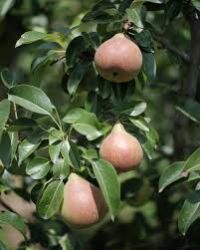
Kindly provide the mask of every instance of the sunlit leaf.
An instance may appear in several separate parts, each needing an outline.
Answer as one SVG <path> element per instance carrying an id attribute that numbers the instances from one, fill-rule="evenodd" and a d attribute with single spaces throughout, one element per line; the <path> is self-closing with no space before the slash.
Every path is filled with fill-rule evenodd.
<path id="1" fill-rule="evenodd" d="M 20 85 L 10 89 L 9 96 L 9 100 L 24 108 L 37 113 L 52 116 L 53 106 L 50 100 L 42 90 L 33 86 L 27 85 Z"/>
<path id="2" fill-rule="evenodd" d="M 184 178 L 185 176 L 182 174 L 184 166 L 184 162 L 175 162 L 168 167 L 165 170 L 161 175 L 161 176 L 159 180 L 159 192 L 162 192 L 166 187 L 179 180 Z"/>
<path id="3" fill-rule="evenodd" d="M 188 172 L 200 170 L 200 149 L 199 147 L 196 151 L 191 154 L 185 162 L 183 170 L 183 172 L 187 172 L 186 173 Z"/>
<path id="4" fill-rule="evenodd" d="M 100 160 L 96 161 L 92 161 L 93 170 L 106 201 L 110 211 L 111 217 L 113 220 L 119 209 L 120 201 L 120 184 L 118 180 L 116 171 L 115 170 L 112 165 L 107 162 L 103 160 Z"/>
<path id="5" fill-rule="evenodd" d="M 35 157 L 29 162 L 26 168 L 26 173 L 32 177 L 30 178 L 36 179 L 36 180 L 44 178 L 48 173 L 50 169 L 50 163 L 48 159 L 41 157 Z"/>
<path id="6" fill-rule="evenodd" d="M 180 212 L 178 219 L 178 227 L 180 231 L 184 236 L 192 223 L 200 217 L 200 190 L 196 190 L 186 199 Z"/>
<path id="7" fill-rule="evenodd" d="M 15 0 L 1 0 L 0 3 L 0 18 L 3 18 L 7 13 L 13 6 L 15 2 Z"/>
<path id="8" fill-rule="evenodd" d="M 64 185 L 62 181 L 63 180 L 55 180 L 51 182 L 50 182 L 43 191 L 40 198 L 37 203 L 37 211 L 40 217 L 41 217 L 44 219 L 48 219 L 54 215 L 59 210 L 61 203 L 63 199 L 64 189 Z"/>

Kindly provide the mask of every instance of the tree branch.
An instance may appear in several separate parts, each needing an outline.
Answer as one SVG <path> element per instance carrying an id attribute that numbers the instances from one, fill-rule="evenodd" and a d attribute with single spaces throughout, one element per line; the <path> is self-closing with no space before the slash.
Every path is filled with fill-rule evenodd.
<path id="1" fill-rule="evenodd" d="M 0 199 L 0 204 L 4 207 L 10 211 L 15 213 L 27 219 L 27 221 L 32 222 L 34 222 L 36 219 L 33 214 L 35 211 L 35 205 L 32 203 L 26 201 L 20 196 L 13 192 L 8 193 L 10 194 L 6 194 L 2 193 Z"/>
<path id="2" fill-rule="evenodd" d="M 188 54 L 185 52 L 180 50 L 171 44 L 167 39 L 162 37 L 163 36 L 157 35 L 153 34 L 155 35 L 153 35 L 155 40 L 160 43 L 171 52 L 174 54 L 175 54 L 182 59 L 185 63 L 189 63 L 190 62 L 190 58 Z"/>
<path id="3" fill-rule="evenodd" d="M 19 214 L 14 210 L 0 198 L 0 204 L 7 210 L 14 213 Z"/>
<path id="4" fill-rule="evenodd" d="M 171 52 L 181 58 L 184 62 L 188 64 L 189 62 L 190 64 L 190 56 L 185 52 L 172 45 L 170 41 L 164 37 L 163 36 L 163 35 L 155 26 L 151 25 L 152 37 L 153 35 L 154 40 L 155 40 L 162 45 Z"/>
<path id="5" fill-rule="evenodd" d="M 188 74 L 185 83 L 184 87 L 184 91 L 185 95 L 190 97 L 191 98 L 195 98 L 197 89 L 198 78 L 199 74 L 200 54 L 200 12 L 192 5 L 191 1 L 187 1 L 183 9 L 183 13 L 185 16 L 187 20 L 190 25 L 191 31 L 191 40 L 190 59 L 190 63 L 188 69 Z"/>
<path id="6" fill-rule="evenodd" d="M 194 99 L 196 98 L 197 87 L 198 81 L 199 72 L 200 56 L 200 14 L 192 4 L 190 0 L 185 0 L 183 6 L 183 13 L 190 26 L 191 37 L 190 52 L 189 56 L 190 60 L 188 67 L 186 79 L 183 83 L 183 86 L 180 92 L 180 98 L 187 97 Z M 188 120 L 180 114 L 176 114 L 174 125 L 174 129 L 173 133 L 174 141 L 175 154 L 174 156 L 177 161 L 176 156 L 180 157 L 180 158 L 184 157 L 185 150 L 185 146 L 187 141 L 185 132 L 187 129 L 188 124 Z"/>

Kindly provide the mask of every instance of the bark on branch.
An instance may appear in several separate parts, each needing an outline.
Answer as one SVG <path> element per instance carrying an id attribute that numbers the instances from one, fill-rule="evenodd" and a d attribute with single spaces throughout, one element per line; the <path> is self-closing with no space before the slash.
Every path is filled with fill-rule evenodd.
<path id="1" fill-rule="evenodd" d="M 190 62 L 190 58 L 188 54 L 185 52 L 180 50 L 171 44 L 167 39 L 163 37 L 158 35 L 154 35 L 154 39 L 161 44 L 171 52 L 181 58 L 185 63 L 189 63 Z"/>
<path id="2" fill-rule="evenodd" d="M 194 99 L 196 98 L 197 87 L 198 83 L 199 72 L 200 56 L 200 13 L 192 4 L 190 0 L 185 0 L 183 4 L 183 13 L 190 26 L 191 38 L 190 51 L 189 55 L 190 61 L 188 67 L 186 79 L 183 84 L 183 87 L 180 94 L 180 97 L 188 97 Z M 174 137 L 175 157 L 178 156 L 181 158 L 184 157 L 184 153 L 185 147 L 187 140 L 185 134 L 188 124 L 188 120 L 180 114 L 177 114 L 175 119 L 174 128 L 174 133 L 173 131 Z"/>
<path id="3" fill-rule="evenodd" d="M 200 12 L 192 5 L 191 1 L 187 1 L 183 9 L 183 13 L 185 16 L 190 26 L 191 32 L 191 39 L 190 60 L 190 64 L 189 64 L 187 77 L 185 82 L 184 91 L 185 95 L 189 97 L 194 99 L 196 95 L 198 80 L 199 73 L 200 55 Z"/>

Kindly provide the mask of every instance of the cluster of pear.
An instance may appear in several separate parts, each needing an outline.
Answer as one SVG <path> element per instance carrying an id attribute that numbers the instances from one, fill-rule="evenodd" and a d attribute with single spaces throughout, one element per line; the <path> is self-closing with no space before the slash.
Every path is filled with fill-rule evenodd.
<path id="1" fill-rule="evenodd" d="M 100 189 L 75 173 L 71 173 L 65 186 L 64 193 L 64 199 L 61 210 L 61 214 L 65 221 L 72 227 L 81 228 L 88 227 L 97 223 L 104 217 L 107 212 L 107 206 L 102 193 L 101 193 Z M 142 65 L 142 54 L 139 48 L 136 44 L 123 34 L 119 33 L 110 39 L 101 44 L 99 48 L 96 51 L 94 60 L 98 73 L 105 79 L 116 83 L 131 81 L 139 72 Z M 131 170 L 137 167 L 143 159 L 143 152 L 139 141 L 133 136 L 127 132 L 121 123 L 116 123 L 111 132 L 102 142 L 100 146 L 100 157 L 110 163 L 116 168 L 117 172 L 123 172 Z"/>

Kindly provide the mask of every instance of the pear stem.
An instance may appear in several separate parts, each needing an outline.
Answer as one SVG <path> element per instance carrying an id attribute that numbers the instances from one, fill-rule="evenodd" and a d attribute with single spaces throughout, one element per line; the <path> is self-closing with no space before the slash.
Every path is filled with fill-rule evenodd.
<path id="1" fill-rule="evenodd" d="M 112 130 L 112 132 L 120 132 L 125 131 L 125 129 L 123 125 L 119 122 L 115 124 Z"/>

